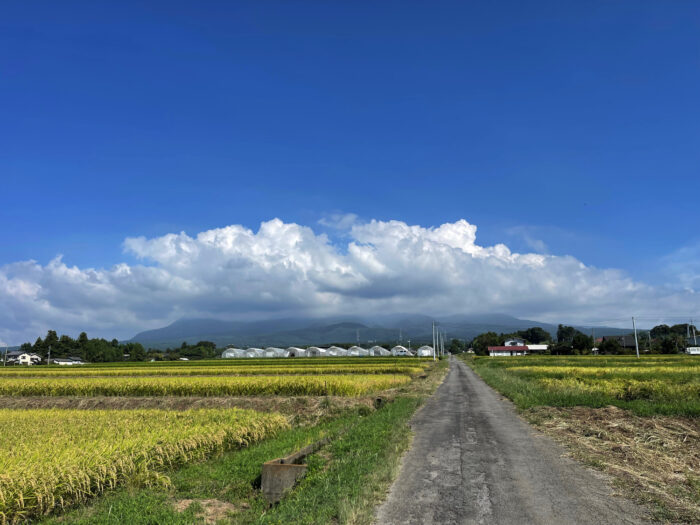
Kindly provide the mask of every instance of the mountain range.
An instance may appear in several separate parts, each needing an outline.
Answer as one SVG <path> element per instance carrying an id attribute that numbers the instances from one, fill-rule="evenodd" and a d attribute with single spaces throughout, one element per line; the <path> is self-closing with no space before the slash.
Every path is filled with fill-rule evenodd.
<path id="1" fill-rule="evenodd" d="M 227 321 L 212 319 L 180 319 L 165 327 L 141 332 L 128 341 L 138 342 L 147 347 L 161 349 L 178 347 L 184 342 L 191 344 L 204 340 L 211 341 L 222 347 L 232 344 L 238 347 L 294 346 L 325 345 L 336 343 L 357 343 L 364 345 L 379 343 L 406 343 L 410 340 L 412 346 L 431 342 L 432 322 L 437 322 L 449 339 L 454 338 L 469 340 L 484 332 L 508 333 L 532 327 L 540 327 L 554 336 L 557 330 L 557 325 L 519 318 L 502 314 L 455 315 L 438 318 L 412 314 L 394 314 L 368 318 L 357 316 L 314 318 L 286 318 L 249 321 Z M 630 330 L 607 327 L 595 327 L 595 333 L 600 336 L 625 334 Z M 590 327 L 576 327 L 585 333 L 591 333 Z"/>

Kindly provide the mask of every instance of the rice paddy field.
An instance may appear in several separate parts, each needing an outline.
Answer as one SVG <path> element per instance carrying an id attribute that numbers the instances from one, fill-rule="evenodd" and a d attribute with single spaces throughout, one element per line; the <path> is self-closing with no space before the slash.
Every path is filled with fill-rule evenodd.
<path id="1" fill-rule="evenodd" d="M 636 414 L 644 416 L 659 414 L 696 417 L 700 416 L 700 359 L 693 356 L 655 356 L 642 356 L 639 360 L 634 356 L 528 356 L 493 358 L 489 357 L 477 357 L 466 361 L 484 380 L 509 398 L 520 408 L 543 406 L 569 407 L 574 406 L 602 407 L 611 405 L 630 410 Z"/>
<path id="2" fill-rule="evenodd" d="M 248 447 L 262 440 L 275 440 L 277 435 L 298 428 L 302 435 L 317 424 L 305 422 L 332 420 L 340 415 L 353 420 L 372 412 L 372 400 L 378 395 L 409 387 L 414 380 L 425 377 L 434 366 L 432 361 L 413 358 L 377 358 L 250 359 L 89 365 L 72 368 L 37 366 L 0 369 L 0 396 L 4 399 L 32 399 L 31 408 L 0 408 L 0 525 L 38 521 L 44 515 L 55 515 L 123 486 L 151 486 L 168 492 L 171 472 L 183 465 L 204 461 L 216 455 Z M 137 408 L 129 400 L 184 399 L 195 396 L 199 399 L 252 399 L 258 411 L 230 407 L 185 409 Z M 316 419 L 270 410 L 266 406 L 278 408 L 286 406 L 303 407 L 323 412 Z M 123 402 L 128 408 L 98 409 L 84 401 L 109 396 L 111 407 Z M 59 397 L 67 405 L 81 408 L 50 408 L 50 400 Z M 236 479 L 236 472 L 228 474 L 233 483 Z M 285 405 L 284 398 L 295 401 Z"/>

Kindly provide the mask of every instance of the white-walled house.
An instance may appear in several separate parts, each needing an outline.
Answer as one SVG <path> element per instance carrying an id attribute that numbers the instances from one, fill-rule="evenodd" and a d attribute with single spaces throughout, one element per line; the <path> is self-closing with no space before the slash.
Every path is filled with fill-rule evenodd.
<path id="1" fill-rule="evenodd" d="M 700 355 L 700 347 L 687 347 L 686 349 L 686 353 L 690 355 Z"/>
<path id="2" fill-rule="evenodd" d="M 493 357 L 511 356 L 526 355 L 528 352 L 528 347 L 524 345 L 505 345 L 501 346 L 489 346 L 488 351 L 490 356 Z"/>
<path id="3" fill-rule="evenodd" d="M 38 364 L 41 362 L 41 358 L 39 355 L 32 353 L 23 353 L 18 356 L 17 361 L 20 365 L 27 365 L 29 366 Z"/>

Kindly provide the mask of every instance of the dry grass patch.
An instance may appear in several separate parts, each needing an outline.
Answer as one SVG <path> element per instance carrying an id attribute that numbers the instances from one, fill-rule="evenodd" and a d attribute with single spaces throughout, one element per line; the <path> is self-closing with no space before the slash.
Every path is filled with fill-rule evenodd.
<path id="1" fill-rule="evenodd" d="M 649 505 L 657 518 L 675 522 L 700 523 L 700 420 L 692 418 L 660 416 L 650 417 L 639 417 L 616 407 L 611 406 L 603 408 L 573 407 L 569 408 L 539 407 L 527 410 L 522 414 L 539 429 L 566 445 L 575 458 L 612 476 L 627 495 L 638 502 Z"/>
<path id="2" fill-rule="evenodd" d="M 192 499 L 184 499 L 173 502 L 173 506 L 177 512 L 183 512 L 189 508 L 193 504 L 197 506 L 196 515 L 206 524 L 214 524 L 228 518 L 238 510 L 233 504 L 215 499 L 202 499 L 198 500 Z"/>

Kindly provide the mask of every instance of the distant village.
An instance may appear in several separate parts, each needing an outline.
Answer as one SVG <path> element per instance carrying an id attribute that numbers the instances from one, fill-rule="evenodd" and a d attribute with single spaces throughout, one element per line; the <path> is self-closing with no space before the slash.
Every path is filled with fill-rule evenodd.
<path id="1" fill-rule="evenodd" d="M 34 344 L 26 343 L 16 350 L 5 350 L 2 355 L 2 366 L 33 366 L 43 364 L 62 366 L 72 366 L 98 362 L 179 360 L 183 361 L 203 359 L 323 357 L 367 357 L 380 356 L 431 357 L 465 352 L 483 356 L 500 357 L 553 354 L 558 355 L 613 355 L 658 353 L 700 355 L 697 331 L 694 324 L 658 325 L 651 329 L 630 334 L 595 337 L 569 326 L 559 325 L 555 337 L 538 326 L 508 334 L 482 333 L 469 342 L 458 339 L 443 342 L 439 337 L 433 345 L 422 345 L 415 349 L 401 344 L 364 348 L 360 345 L 339 343 L 326 347 L 317 346 L 280 348 L 276 347 L 258 348 L 239 348 L 232 344 L 219 350 L 214 343 L 207 341 L 190 344 L 183 342 L 180 347 L 166 350 L 146 349 L 139 343 L 120 343 L 116 340 L 88 339 L 84 331 L 76 340 L 64 335 L 58 337 L 55 331 L 49 331 L 45 339 L 39 338 Z"/>

